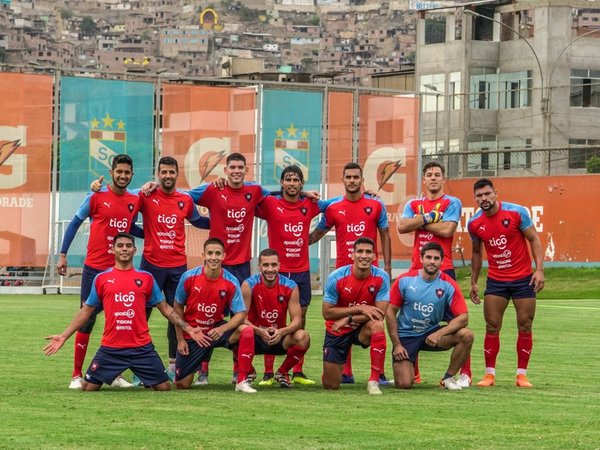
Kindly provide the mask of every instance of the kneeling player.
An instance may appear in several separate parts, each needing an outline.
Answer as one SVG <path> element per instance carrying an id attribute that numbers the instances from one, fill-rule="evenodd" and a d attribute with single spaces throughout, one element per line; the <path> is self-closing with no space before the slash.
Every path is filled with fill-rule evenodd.
<path id="1" fill-rule="evenodd" d="M 370 346 L 371 373 L 367 386 L 369 394 L 382 394 L 378 381 L 383 368 L 386 346 L 383 321 L 389 300 L 390 281 L 387 272 L 373 265 L 375 257 L 375 243 L 371 238 L 361 237 L 354 242 L 353 264 L 342 267 L 334 271 L 327 280 L 323 301 L 323 316 L 326 321 L 326 331 L 323 352 L 323 385 L 325 389 L 338 389 L 342 379 L 343 366 L 346 361 L 350 349 L 353 344 L 366 348 Z"/>
<path id="2" fill-rule="evenodd" d="M 268 377 L 258 384 L 262 386 L 279 383 L 282 388 L 290 388 L 291 384 L 289 376 L 289 372 L 303 357 L 310 345 L 310 338 L 307 332 L 302 328 L 302 312 L 299 300 L 299 290 L 296 282 L 279 274 L 280 263 L 278 254 L 275 250 L 268 248 L 259 253 L 258 264 L 260 273 L 249 278 L 242 283 L 242 293 L 248 312 L 246 323 L 254 329 L 255 354 L 276 355 L 287 355 L 281 366 L 272 377 Z M 289 311 L 290 321 L 289 325 L 285 322 Z"/>
<path id="3" fill-rule="evenodd" d="M 441 351 L 453 348 L 449 366 L 440 383 L 441 387 L 451 390 L 460 390 L 461 388 L 454 376 L 469 356 L 474 338 L 472 331 L 466 328 L 468 321 L 468 313 L 465 301 L 459 287 L 451 277 L 440 271 L 441 264 L 444 256 L 442 247 L 437 243 L 432 242 L 423 246 L 420 252 L 422 268 L 405 273 L 398 278 L 392 286 L 386 320 L 389 334 L 393 344 L 393 367 L 395 386 L 402 389 L 409 389 L 414 382 L 414 364 L 420 350 L 433 351 Z M 447 310 L 453 317 L 446 326 L 439 326 Z"/>
<path id="4" fill-rule="evenodd" d="M 242 298 L 238 281 L 235 277 L 221 267 L 225 255 L 223 242 L 216 238 L 210 238 L 204 242 L 204 266 L 200 266 L 183 273 L 176 291 L 174 308 L 187 321 L 199 327 L 202 331 L 197 343 L 184 332 L 177 330 L 178 351 L 176 357 L 176 369 L 175 384 L 178 389 L 187 389 L 191 386 L 195 372 L 200 369 L 202 362 L 208 359 L 215 347 L 224 347 L 238 352 L 239 368 L 235 392 L 256 393 L 247 380 L 254 353 L 254 335 L 252 327 L 245 325 L 246 311 Z M 233 314 L 228 322 L 223 319 L 228 310 Z"/>
<path id="5" fill-rule="evenodd" d="M 155 350 L 150 337 L 146 317 L 146 308 L 154 306 L 173 324 L 187 333 L 195 342 L 201 338 L 200 328 L 192 328 L 165 302 L 161 292 L 152 275 L 147 272 L 134 269 L 132 262 L 136 249 L 133 236 L 120 231 L 114 238 L 113 250 L 115 255 L 115 267 L 100 273 L 94 279 L 90 295 L 80 310 L 61 335 L 46 336 L 51 342 L 44 348 L 44 353 L 48 356 L 58 351 L 69 337 L 87 321 L 98 308 L 103 308 L 105 315 L 105 324 L 100 348 L 94 357 L 81 384 L 82 391 L 94 391 L 100 389 L 103 384 L 110 384 L 125 370 L 130 369 L 146 385 L 156 390 L 170 390 L 169 379 L 159 356 Z"/>

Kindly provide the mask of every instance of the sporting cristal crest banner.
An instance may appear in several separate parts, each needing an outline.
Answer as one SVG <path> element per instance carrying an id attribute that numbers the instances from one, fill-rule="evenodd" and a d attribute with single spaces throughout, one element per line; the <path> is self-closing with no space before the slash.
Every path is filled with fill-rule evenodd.
<path id="1" fill-rule="evenodd" d="M 91 180 L 104 176 L 107 183 L 111 180 L 109 172 L 113 157 L 119 154 L 127 154 L 133 158 L 135 175 L 132 181 L 131 187 L 138 187 L 152 178 L 153 138 L 154 87 L 149 83 L 92 79 L 76 77 L 63 77 L 61 81 L 60 124 L 60 219 L 70 219 L 88 191 Z"/>
<path id="2" fill-rule="evenodd" d="M 294 164 L 298 165 L 304 173 L 305 183 L 304 189 L 312 189 L 319 190 L 321 181 L 321 156 L 322 112 L 323 98 L 322 93 L 305 92 L 265 89 L 263 93 L 262 112 L 262 141 L 261 184 L 268 188 L 279 188 L 279 182 L 282 169 L 289 165 Z"/>

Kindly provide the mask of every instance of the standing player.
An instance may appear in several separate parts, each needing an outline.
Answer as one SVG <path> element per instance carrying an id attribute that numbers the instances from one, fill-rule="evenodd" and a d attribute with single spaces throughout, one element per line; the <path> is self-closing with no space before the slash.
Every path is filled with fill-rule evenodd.
<path id="1" fill-rule="evenodd" d="M 482 264 L 482 244 L 485 248 L 489 266 L 485 292 L 484 315 L 486 323 L 486 333 L 484 343 L 484 353 L 486 368 L 486 375 L 477 385 L 483 387 L 494 386 L 496 361 L 500 346 L 499 336 L 505 311 L 511 298 L 515 307 L 517 318 L 518 336 L 516 345 L 517 355 L 517 367 L 516 386 L 529 388 L 533 387 L 526 375 L 533 344 L 532 335 L 532 323 L 535 315 L 536 293 L 544 288 L 543 255 L 541 243 L 528 212 L 523 206 L 510 203 L 497 201 L 497 192 L 489 179 L 480 179 L 474 185 L 475 200 L 480 209 L 471 219 L 468 224 L 468 230 L 473 242 L 471 286 L 470 296 L 474 304 L 480 303 L 477 284 Z M 531 259 L 527 246 L 527 240 L 530 245 L 536 268 L 532 275 Z"/>
<path id="2" fill-rule="evenodd" d="M 82 306 L 89 296 L 95 276 L 114 265 L 113 238 L 117 232 L 129 231 L 136 218 L 139 207 L 139 197 L 127 189 L 133 176 L 133 160 L 127 155 L 117 155 L 112 160 L 110 173 L 112 177 L 112 184 L 95 193 L 91 193 L 85 198 L 65 232 L 57 266 L 58 275 L 65 276 L 67 267 L 67 252 L 81 224 L 89 217 L 91 224 L 86 256 L 82 273 L 81 284 L 80 302 Z M 69 389 L 80 389 L 82 380 L 82 369 L 91 333 L 96 320 L 97 312 L 91 314 L 89 320 L 80 327 L 75 337 L 74 368 Z M 114 384 L 119 387 L 132 387 L 123 377 L 117 377 Z"/>
<path id="3" fill-rule="evenodd" d="M 386 208 L 380 199 L 365 195 L 360 191 L 364 180 L 361 166 L 352 162 L 345 165 L 342 179 L 345 190 L 345 195 L 333 200 L 314 231 L 310 235 L 310 244 L 316 243 L 333 227 L 335 227 L 336 239 L 336 269 L 353 263 L 352 257 L 353 245 L 356 239 L 360 237 L 367 237 L 373 240 L 377 247 L 377 230 L 380 236 L 385 270 L 391 279 L 391 243 Z M 347 363 L 344 369 L 342 383 L 354 383 L 351 362 L 351 354 L 348 354 Z M 382 373 L 381 384 L 390 384 Z M 377 264 L 377 256 L 375 252 L 375 264 Z"/>
<path id="4" fill-rule="evenodd" d="M 420 249 L 421 269 L 410 271 L 400 276 L 393 284 L 386 319 L 388 332 L 393 343 L 393 363 L 395 387 L 403 389 L 409 389 L 415 381 L 414 364 L 420 350 L 433 351 L 441 351 L 453 348 L 448 368 L 440 382 L 440 386 L 449 390 L 462 390 L 454 376 L 470 354 L 474 337 L 472 331 L 466 328 L 468 321 L 468 312 L 464 298 L 456 282 L 449 276 L 440 270 L 443 263 L 444 251 L 439 243 L 431 242 L 426 244 Z M 449 309 L 452 318 L 446 326 L 440 327 L 439 323 L 446 317 Z"/>
<path id="5" fill-rule="evenodd" d="M 299 290 L 302 322 L 300 328 L 305 328 L 306 312 L 311 300 L 311 289 L 309 247 L 309 232 L 312 219 L 325 210 L 330 201 L 314 201 L 301 195 L 304 182 L 304 176 L 302 171 L 297 165 L 291 165 L 283 169 L 280 180 L 283 194 L 276 196 L 266 196 L 256 209 L 256 216 L 267 221 L 269 246 L 278 252 L 280 264 L 279 272 L 297 283 Z M 303 360 L 299 360 L 293 369 L 293 381 L 298 384 L 311 385 L 316 383 L 303 373 Z M 261 383 L 271 385 L 273 377 L 274 355 L 265 355 L 265 374 Z"/>
<path id="6" fill-rule="evenodd" d="M 444 253 L 441 270 L 456 281 L 456 276 L 452 260 L 453 242 L 453 237 L 462 213 L 462 205 L 459 199 L 444 193 L 445 173 L 444 167 L 437 162 L 429 162 L 422 169 L 424 191 L 424 197 L 409 201 L 404 208 L 402 218 L 398 220 L 398 232 L 403 233 L 414 233 L 414 240 L 410 270 L 417 270 L 422 268 L 420 251 L 424 245 L 430 242 L 436 242 L 441 245 Z M 469 387 L 472 379 L 470 356 L 461 369 L 461 374 L 457 382 L 462 387 Z M 420 383 L 420 376 L 418 368 L 418 360 L 415 360 L 415 382 Z"/>
<path id="7" fill-rule="evenodd" d="M 44 349 L 44 353 L 48 356 L 57 352 L 71 335 L 95 314 L 98 309 L 104 309 L 106 319 L 100 348 L 94 357 L 81 384 L 82 391 L 95 391 L 100 389 L 103 384 L 111 384 L 125 369 L 131 369 L 145 384 L 156 390 L 169 390 L 170 386 L 168 378 L 161 360 L 154 348 L 149 332 L 145 311 L 148 306 L 156 306 L 168 320 L 197 339 L 200 333 L 199 329 L 190 327 L 164 300 L 160 291 L 151 274 L 134 269 L 132 261 L 136 250 L 133 237 L 126 232 L 118 232 L 113 241 L 114 267 L 97 275 L 93 281 L 90 296 L 62 334 L 45 337 L 51 341 Z"/>
<path id="8" fill-rule="evenodd" d="M 323 351 L 323 385 L 325 389 L 338 389 L 342 379 L 343 365 L 353 344 L 366 348 L 370 346 L 371 372 L 367 387 L 369 394 L 382 394 L 378 384 L 379 377 L 383 367 L 386 348 L 386 341 L 383 322 L 389 300 L 390 283 L 388 274 L 374 265 L 376 246 L 372 239 L 360 236 L 354 243 L 352 255 L 353 264 L 335 270 L 327 279 L 323 301 L 323 316 L 326 321 L 326 330 Z"/>
<path id="9" fill-rule="evenodd" d="M 302 360 L 310 345 L 310 338 L 307 332 L 301 328 L 303 321 L 299 297 L 299 290 L 297 284 L 291 279 L 279 274 L 280 265 L 278 253 L 270 247 L 260 252 L 258 259 L 258 266 L 260 273 L 252 276 L 242 283 L 242 293 L 248 312 L 246 323 L 254 329 L 255 354 L 273 355 L 287 355 L 285 359 L 273 377 L 263 381 L 259 385 L 271 385 L 276 381 L 283 388 L 291 388 L 289 372 L 295 364 Z M 290 323 L 286 322 L 289 311 Z"/>
<path id="10" fill-rule="evenodd" d="M 247 380 L 254 354 L 254 333 L 252 327 L 245 325 L 246 311 L 237 280 L 232 274 L 222 268 L 222 262 L 225 258 L 224 245 L 218 238 L 210 238 L 204 242 L 204 257 L 205 265 L 189 270 L 182 275 L 176 292 L 174 309 L 189 323 L 196 325 L 202 330 L 199 337 L 196 341 L 179 329 L 177 330 L 178 350 L 176 361 L 176 373 L 175 384 L 178 389 L 187 389 L 191 386 L 195 372 L 199 369 L 201 364 L 212 352 L 215 347 L 222 347 L 233 349 L 238 343 L 239 368 L 235 392 L 256 393 Z M 223 319 L 229 310 L 233 315 L 228 322 Z"/>

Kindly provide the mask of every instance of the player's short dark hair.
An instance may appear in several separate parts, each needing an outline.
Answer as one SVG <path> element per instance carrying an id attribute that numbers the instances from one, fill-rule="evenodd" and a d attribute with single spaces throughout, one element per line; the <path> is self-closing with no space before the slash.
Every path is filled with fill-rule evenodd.
<path id="1" fill-rule="evenodd" d="M 226 163 L 227 165 L 232 161 L 242 161 L 245 165 L 247 164 L 245 156 L 240 153 L 236 152 L 229 154 L 226 159 Z"/>
<path id="2" fill-rule="evenodd" d="M 358 164 L 354 162 L 350 162 L 346 164 L 343 169 L 343 173 L 345 173 L 347 169 L 348 170 L 352 170 L 356 169 L 360 171 L 361 178 L 363 174 L 362 169 L 362 167 Z"/>
<path id="3" fill-rule="evenodd" d="M 279 260 L 279 255 L 277 251 L 271 248 L 265 248 L 259 253 L 258 260 L 260 264 L 260 262 L 262 257 L 277 256 Z"/>
<path id="4" fill-rule="evenodd" d="M 295 165 L 290 165 L 284 168 L 281 173 L 281 177 L 280 180 L 282 181 L 284 180 L 286 175 L 289 173 L 297 175 L 301 182 L 304 182 L 304 175 L 300 167 L 294 164 Z"/>
<path id="5" fill-rule="evenodd" d="M 117 165 L 120 164 L 126 164 L 130 166 L 133 171 L 133 162 L 132 158 L 128 155 L 124 154 L 119 154 L 114 157 L 111 164 L 111 168 L 112 170 L 116 169 Z"/>
<path id="6" fill-rule="evenodd" d="M 159 159 L 158 164 L 158 170 L 160 170 L 160 166 L 162 165 L 171 166 L 175 166 L 177 173 L 178 171 L 178 161 L 174 158 L 170 156 L 164 156 Z"/>
<path id="7" fill-rule="evenodd" d="M 354 242 L 353 247 L 355 251 L 357 247 L 357 246 L 361 244 L 368 244 L 372 246 L 374 251 L 375 249 L 375 244 L 374 240 L 368 237 L 360 237 Z"/>
<path id="8" fill-rule="evenodd" d="M 220 245 L 224 250 L 224 243 L 218 238 L 213 237 L 206 240 L 203 245 L 203 249 L 206 250 L 207 246 L 210 245 Z"/>
<path id="9" fill-rule="evenodd" d="M 444 257 L 444 252 L 442 247 L 439 243 L 435 242 L 429 242 L 422 247 L 420 252 L 420 256 L 423 257 L 426 252 L 430 250 L 434 250 L 439 252 L 441 256 L 442 260 Z"/>
<path id="10" fill-rule="evenodd" d="M 431 168 L 435 167 L 440 168 L 441 171 L 443 176 L 445 176 L 445 169 L 443 165 L 436 161 L 431 161 L 424 166 L 422 170 L 422 174 L 425 175 L 426 172 Z"/>
<path id="11" fill-rule="evenodd" d="M 482 178 L 482 179 L 477 180 L 474 184 L 473 190 L 476 191 L 479 189 L 490 186 L 489 187 L 493 189 L 494 189 L 494 185 L 493 185 L 492 181 L 486 178 Z"/>
<path id="12" fill-rule="evenodd" d="M 116 243 L 117 239 L 121 238 L 125 238 L 131 240 L 132 243 L 135 247 L 135 240 L 134 236 L 127 232 L 118 232 L 114 237 L 113 242 Z"/>

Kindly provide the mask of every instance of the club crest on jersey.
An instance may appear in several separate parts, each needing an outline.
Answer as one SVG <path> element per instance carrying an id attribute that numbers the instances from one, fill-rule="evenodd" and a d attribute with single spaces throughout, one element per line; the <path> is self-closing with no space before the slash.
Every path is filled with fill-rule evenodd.
<path id="1" fill-rule="evenodd" d="M 436 295 L 437 295 L 439 299 L 440 298 L 444 295 L 444 290 L 442 289 L 436 289 Z"/>
<path id="2" fill-rule="evenodd" d="M 221 298 L 225 298 L 226 294 L 226 290 L 221 290 L 220 289 L 219 294 Z"/>
<path id="3" fill-rule="evenodd" d="M 246 192 L 245 197 L 248 202 L 250 202 L 252 198 L 252 194 L 251 193 L 247 193 Z"/>
<path id="4" fill-rule="evenodd" d="M 504 227 L 508 228 L 508 227 L 510 223 L 510 219 L 506 218 L 502 220 L 502 223 Z"/>
<path id="5" fill-rule="evenodd" d="M 300 207 L 300 211 L 305 217 L 307 213 L 307 208 L 303 207 L 301 209 Z"/>
<path id="6" fill-rule="evenodd" d="M 372 211 L 372 208 L 370 207 L 365 207 L 364 210 L 367 215 L 370 215 Z"/>
<path id="7" fill-rule="evenodd" d="M 137 287 L 141 287 L 143 283 L 144 282 L 140 279 L 135 279 L 134 281 Z"/>
<path id="8" fill-rule="evenodd" d="M 284 297 L 283 295 L 279 295 L 278 298 L 279 303 L 283 303 L 284 301 Z"/>
<path id="9" fill-rule="evenodd" d="M 374 285 L 370 285 L 368 288 L 368 290 L 370 294 L 374 294 L 376 289 Z"/>
<path id="10" fill-rule="evenodd" d="M 133 203 L 129 203 L 128 206 L 128 208 L 129 212 L 133 212 L 134 208 L 134 204 Z"/>
<path id="11" fill-rule="evenodd" d="M 184 202 L 182 201 L 178 201 L 178 203 L 177 204 L 180 210 L 183 210 L 184 206 Z"/>

